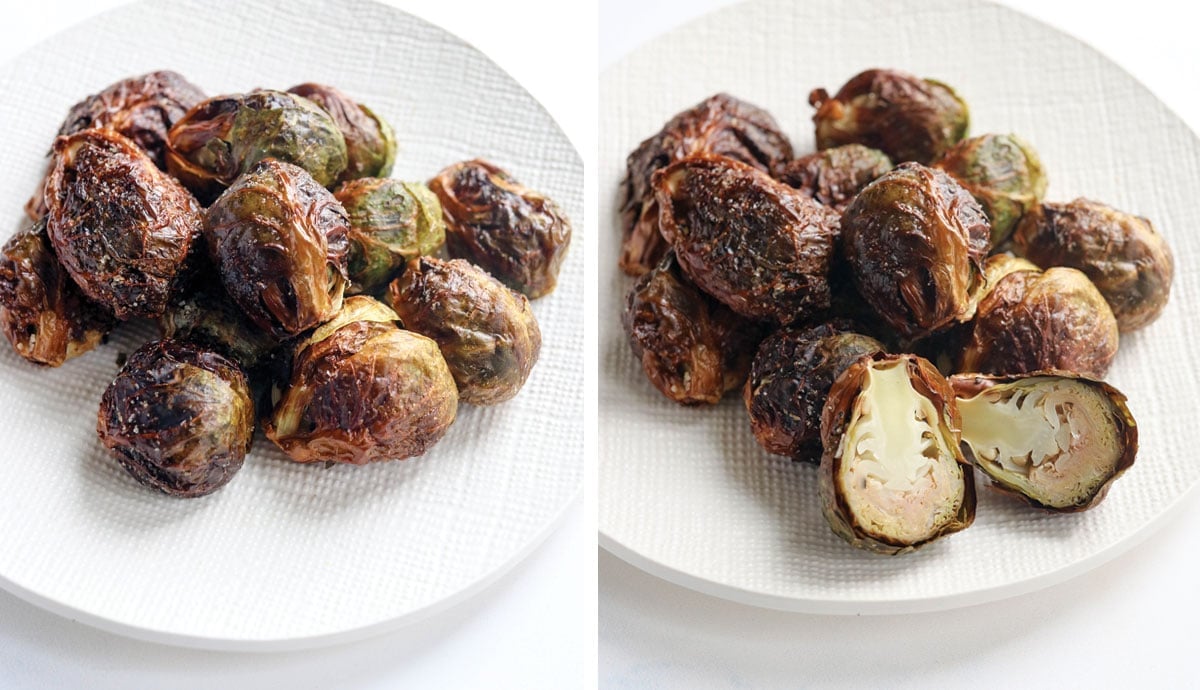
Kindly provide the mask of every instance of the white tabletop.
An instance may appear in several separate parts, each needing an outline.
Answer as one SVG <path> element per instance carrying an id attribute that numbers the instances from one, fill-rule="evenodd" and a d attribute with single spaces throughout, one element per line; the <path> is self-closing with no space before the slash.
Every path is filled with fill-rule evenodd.
<path id="1" fill-rule="evenodd" d="M 234 654 L 180 649 L 126 639 L 53 615 L 0 590 L 0 689 L 51 688 L 319 688 L 573 688 L 592 685 L 595 603 L 594 512 L 578 501 L 557 530 L 527 560 L 479 596 L 443 614 L 392 633 L 357 643 L 298 653 Z M 481 49 L 517 79 L 546 106 L 579 150 L 590 156 L 594 115 L 594 13 L 549 0 L 449 3 L 384 0 L 446 28 Z M 0 28 L 0 62 L 9 60 L 66 27 L 120 4 L 124 0 L 44 0 L 7 6 Z"/>
<path id="2" fill-rule="evenodd" d="M 945 612 L 907 616 L 839 617 L 792 614 L 744 606 L 702 595 L 657 579 L 601 550 L 599 566 L 599 662 L 601 688 L 731 688 L 824 687 L 885 688 L 992 687 L 1070 688 L 1200 687 L 1195 657 L 1200 645 L 1200 492 L 1192 490 L 1189 500 L 1162 529 L 1117 559 L 1069 582 L 1018 598 Z M 1193 34 L 1200 11 L 1169 0 L 1145 0 L 1129 3 L 1004 0 L 1006 4 L 1088 42 L 1136 76 L 1198 132 L 1200 127 L 1200 45 Z M 639 44 L 711 9 L 731 3 L 726 0 L 605 0 L 601 2 L 600 64 L 602 69 Z"/>

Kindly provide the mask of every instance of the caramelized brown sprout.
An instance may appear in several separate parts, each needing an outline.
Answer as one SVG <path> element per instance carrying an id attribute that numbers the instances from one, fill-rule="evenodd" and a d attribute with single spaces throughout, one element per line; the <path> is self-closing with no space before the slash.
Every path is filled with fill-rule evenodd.
<path id="1" fill-rule="evenodd" d="M 110 129 L 128 138 L 145 151 L 160 169 L 166 169 L 165 148 L 168 130 L 192 107 L 205 98 L 204 94 L 179 74 L 171 71 L 157 71 L 116 82 L 73 106 L 57 132 L 60 137 L 95 128 Z M 35 221 L 45 215 L 46 207 L 43 196 L 44 180 L 25 207 L 26 213 Z"/>
<path id="2" fill-rule="evenodd" d="M 265 434 L 296 462 L 336 462 L 358 464 L 411 457 L 423 454 L 444 435 L 456 416 L 458 398 L 454 380 L 434 340 L 396 327 L 396 313 L 367 295 L 347 298 L 341 311 L 299 344 L 294 356 L 290 382 L 265 425 Z"/>
<path id="3" fill-rule="evenodd" d="M 1040 212 L 1028 214 L 1019 227 L 1014 239 L 1019 251 L 1042 267 L 1067 266 L 1083 271 L 1107 301 L 1122 333 L 1132 331 L 1152 323 L 1166 306 L 1174 274 L 1173 254 L 1165 240 L 1147 219 L 1127 214 L 1100 203 L 1081 198 L 1065 204 L 1042 204 Z"/>
<path id="4" fill-rule="evenodd" d="M 778 179 L 826 206 L 842 212 L 865 186 L 893 168 L 892 162 L 883 152 L 858 144 L 848 144 L 812 153 L 789 162 L 782 170 Z"/>
<path id="5" fill-rule="evenodd" d="M 622 321 L 634 355 L 641 363 L 648 379 L 667 398 L 684 405 L 717 403 L 726 392 L 740 388 L 745 381 L 757 345 L 763 334 L 763 327 L 736 314 L 695 287 L 683 274 L 673 252 L 668 252 L 654 270 L 642 276 L 628 294 Z"/>
<path id="6" fill-rule="evenodd" d="M 324 110 L 301 96 L 277 91 L 255 91 L 250 93 L 215 97 L 199 103 L 170 129 L 167 150 L 168 170 L 182 182 L 204 203 L 208 203 L 261 160 L 274 158 L 303 167 L 321 186 L 330 187 L 337 181 L 347 166 L 346 142 L 336 122 Z"/>
<path id="7" fill-rule="evenodd" d="M 55 367 L 67 360 L 93 349 L 115 324 L 112 316 L 85 298 L 60 264 L 52 249 L 43 220 L 32 227 L 19 231 L 0 250 L 0 327 L 18 354 L 34 363 Z"/>
<path id="8" fill-rule="evenodd" d="M 622 208 L 623 242 L 619 265 L 627 274 L 639 276 L 654 268 L 669 248 L 658 229 L 659 212 L 651 179 L 656 171 L 691 155 L 705 153 L 725 156 L 758 168 L 774 176 L 793 156 L 792 146 L 772 116 L 763 109 L 720 92 L 673 117 L 658 133 L 642 142 L 628 157 L 626 174 L 622 184 Z"/>
<path id="9" fill-rule="evenodd" d="M 816 126 L 816 142 L 819 150 L 847 144 L 858 143 L 883 151 L 896 163 L 911 161 L 928 164 L 944 155 L 947 150 L 965 136 L 969 122 L 968 106 L 950 87 L 938 81 L 917 78 L 909 74 L 893 70 L 872 69 L 854 76 L 831 98 L 825 89 L 819 88 L 809 94 L 809 103 L 818 109 L 813 118 Z"/>
<path id="10" fill-rule="evenodd" d="M 1003 374 L 1013 374 L 1055 369 L 1101 378 L 1106 374 L 1117 351 L 1119 339 L 1116 319 L 1100 294 L 1084 274 L 1074 269 L 1055 267 L 1044 272 L 1016 271 L 1003 277 L 979 304 L 956 369 L 960 372 Z"/>
<path id="11" fill-rule="evenodd" d="M 1024 258 L 1006 252 L 989 256 L 984 264 L 984 279 L 981 284 L 976 303 L 980 302 L 1006 275 L 1019 271 L 1032 271 L 1039 272 L 1041 268 Z"/>
<path id="12" fill-rule="evenodd" d="M 357 103 L 344 93 L 334 87 L 312 83 L 306 83 L 289 88 L 288 92 L 307 98 L 327 112 L 335 121 L 345 140 L 347 152 L 347 165 L 339 179 L 343 181 L 368 177 L 385 177 L 391 173 L 396 154 L 396 141 L 392 127 L 367 107 Z"/>
<path id="13" fill-rule="evenodd" d="M 389 301 L 405 328 L 433 339 L 439 346 L 457 386 L 460 401 L 478 405 L 492 405 L 511 399 L 520 391 L 538 358 L 541 342 L 540 330 L 526 297 L 508 288 L 481 269 L 461 259 L 446 261 L 430 257 L 420 257 L 410 261 L 404 273 L 389 286 Z"/>
<path id="14" fill-rule="evenodd" d="M 760 445 L 769 452 L 817 464 L 822 454 L 820 431 L 821 413 L 834 380 L 851 364 L 862 356 L 884 351 L 884 346 L 873 338 L 853 332 L 851 323 L 840 320 L 814 326 L 784 328 L 767 337 L 759 347 L 744 390 L 744 400 L 754 434 Z"/>
<path id="15" fill-rule="evenodd" d="M 445 242 L 445 224 L 439 199 L 424 184 L 405 182 L 389 178 L 362 178 L 345 183 L 334 194 L 347 212 L 350 224 L 348 270 L 351 283 L 348 294 L 375 293 L 383 290 L 411 258 L 435 253 Z"/>
<path id="16" fill-rule="evenodd" d="M 334 197 L 299 166 L 267 158 L 237 180 L 206 212 L 204 230 L 210 255 L 227 293 L 253 323 L 280 339 L 298 334 L 331 318 L 341 306 L 346 280 L 349 223 L 345 211 Z"/>
<path id="17" fill-rule="evenodd" d="M 47 231 L 58 258 L 85 295 L 123 320 L 136 316 L 153 317 L 160 315 L 183 274 L 195 240 L 200 234 L 202 215 L 195 198 L 176 181 L 158 169 L 144 151 L 122 136 L 109 130 L 90 129 L 55 140 L 53 165 L 46 187 L 48 208 Z"/>
<path id="18" fill-rule="evenodd" d="M 195 345 L 171 340 L 148 343 L 133 353 L 102 397 L 96 429 L 103 445 L 138 482 L 172 496 L 191 497 L 206 495 L 225 485 L 241 467 L 251 444 L 255 415 L 246 379 L 238 367 L 222 356 Z"/>
<path id="19" fill-rule="evenodd" d="M 1029 375 L 1005 376 L 960 375 L 950 379 L 962 418 L 962 439 L 967 457 L 991 479 L 994 487 L 1022 497 L 1034 506 L 1054 511 L 1072 512 L 1090 509 L 1103 499 L 1113 482 L 1134 463 L 1138 445 L 1137 425 L 1125 404 L 1126 397 L 1108 384 L 1065 372 L 1045 372 Z"/>
<path id="20" fill-rule="evenodd" d="M 446 222 L 447 249 L 452 257 L 465 259 L 481 267 L 510 287 L 533 299 L 546 295 L 554 290 L 560 268 L 570 244 L 571 226 L 567 218 L 552 200 L 520 184 L 505 171 L 488 162 L 477 159 L 448 166 L 428 183 L 440 200 Z"/>
<path id="21" fill-rule="evenodd" d="M 945 328 L 955 322 L 970 319 L 975 305 L 971 298 L 982 280 L 982 265 L 990 246 L 988 221 L 974 198 L 945 173 L 913 162 L 892 170 L 861 191 L 842 216 L 843 249 L 859 293 L 887 323 L 905 337 L 919 337 Z"/>
<path id="22" fill-rule="evenodd" d="M 675 163 L 655 174 L 654 180 L 660 212 L 660 227 L 664 237 L 672 244 L 684 273 L 700 288 L 743 316 L 786 324 L 812 315 L 830 305 L 829 273 L 838 234 L 838 214 L 752 167 L 720 156 L 694 156 Z"/>
<path id="23" fill-rule="evenodd" d="M 157 321 L 164 338 L 186 341 L 212 349 L 240 365 L 244 371 L 251 372 L 267 361 L 280 344 L 268 333 L 249 322 L 240 308 L 230 300 L 219 285 L 201 285 L 189 290 L 180 291 L 169 303 L 164 313 Z"/>
<path id="24" fill-rule="evenodd" d="M 1048 182 L 1039 157 L 1034 149 L 1025 141 L 1014 135 L 989 134 L 961 141 L 934 165 L 953 177 L 979 202 L 991 224 L 991 238 L 993 246 L 999 245 L 1009 238 L 1020 219 L 1038 205 L 1044 197 Z"/>
<path id="25" fill-rule="evenodd" d="M 909 552 L 939 537 L 961 530 L 973 523 L 975 508 L 974 481 L 960 450 L 960 419 L 949 384 L 928 361 L 912 355 L 878 355 L 857 360 L 833 384 L 822 415 L 821 429 L 824 451 L 819 472 L 824 514 L 834 532 L 855 546 L 886 555 Z"/>

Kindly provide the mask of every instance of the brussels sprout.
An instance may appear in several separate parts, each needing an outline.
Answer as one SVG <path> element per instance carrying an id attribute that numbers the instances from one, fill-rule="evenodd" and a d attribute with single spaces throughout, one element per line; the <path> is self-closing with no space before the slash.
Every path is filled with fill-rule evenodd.
<path id="1" fill-rule="evenodd" d="M 1170 247 L 1147 219 L 1127 214 L 1100 203 L 1080 198 L 1066 204 L 1042 204 L 1040 212 L 1028 214 L 1018 227 L 1014 240 L 1020 251 L 1028 258 L 1042 267 L 1067 266 L 1084 272 L 1107 301 L 1122 333 L 1132 331 L 1152 323 L 1167 305 L 1174 273 L 1174 260 Z"/>
<path id="2" fill-rule="evenodd" d="M 1104 376 L 1117 352 L 1119 340 L 1116 319 L 1100 294 L 1084 274 L 1074 269 L 1056 267 L 1043 272 L 1019 270 L 1002 277 L 980 302 L 960 356 L 957 371 L 996 374 L 1014 374 L 1056 369 L 1100 378 Z"/>
<path id="3" fill-rule="evenodd" d="M 829 273 L 838 234 L 838 215 L 759 170 L 724 157 L 700 155 L 678 161 L 656 173 L 654 179 L 660 213 L 660 229 L 674 249 L 684 273 L 700 288 L 743 316 L 785 324 L 811 316 L 830 305 Z"/>
<path id="4" fill-rule="evenodd" d="M 953 145 L 962 139 L 968 130 L 969 118 L 967 105 L 949 86 L 937 81 L 918 78 L 906 73 L 892 70 L 872 69 L 854 76 L 831 98 L 824 88 L 810 92 L 809 103 L 818 109 L 813 118 L 816 128 L 816 142 L 819 150 L 847 144 L 858 143 L 883 151 L 896 163 L 911 161 L 928 164 L 942 156 Z"/>
<path id="5" fill-rule="evenodd" d="M 182 182 L 204 203 L 208 203 L 261 160 L 271 157 L 303 167 L 322 186 L 329 187 L 335 183 L 347 166 L 346 141 L 332 117 L 311 101 L 294 94 L 264 90 L 244 94 L 215 97 L 199 103 L 170 129 L 167 150 L 168 170 Z"/>
<path id="6" fill-rule="evenodd" d="M 335 121 L 345 140 L 347 152 L 347 165 L 340 177 L 340 181 L 369 177 L 385 177 L 391 173 L 396 154 L 396 141 L 392 127 L 368 108 L 357 103 L 344 93 L 334 87 L 312 83 L 306 83 L 289 88 L 288 92 L 307 98 L 327 112 Z"/>
<path id="7" fill-rule="evenodd" d="M 975 497 L 973 477 L 960 451 L 959 416 L 949 384 L 928 361 L 916 356 L 879 354 L 858 359 L 833 383 L 822 416 L 821 432 L 824 450 L 818 475 L 824 514 L 834 532 L 855 546 L 885 555 L 911 551 L 937 538 L 964 529 L 974 521 Z"/>
<path id="8" fill-rule="evenodd" d="M 990 229 L 982 210 L 970 195 L 944 172 L 915 163 L 906 163 L 883 175 L 860 193 L 842 215 L 843 249 L 859 293 L 889 325 L 905 337 L 916 338 L 943 329 L 954 322 L 969 320 L 975 306 L 971 298 L 982 280 L 982 265 L 988 251 Z"/>
<path id="9" fill-rule="evenodd" d="M 132 354 L 102 397 L 97 424 L 99 439 L 115 458 L 138 482 L 172 496 L 191 497 L 206 495 L 225 485 L 241 467 L 251 445 L 255 415 L 245 375 L 229 360 L 199 346 L 172 340 L 160 340 L 144 345 Z"/>
<path id="10" fill-rule="evenodd" d="M 784 328 L 767 337 L 759 346 L 744 391 L 744 399 L 753 432 L 760 445 L 769 452 L 816 464 L 821 456 L 820 417 L 830 388 L 839 375 L 851 364 L 862 356 L 884 351 L 884 346 L 873 338 L 853 332 L 854 324 L 843 320 L 813 326 Z"/>
<path id="11" fill-rule="evenodd" d="M 210 255 L 217 268 L 227 293 L 253 323 L 280 339 L 298 334 L 331 318 L 341 306 L 346 280 L 349 223 L 344 208 L 301 167 L 267 158 L 242 176 L 207 209 L 204 230 Z"/>
<path id="12" fill-rule="evenodd" d="M 296 346 L 290 382 L 265 425 L 265 434 L 297 463 L 323 461 L 360 464 L 421 455 L 442 437 L 455 418 L 458 399 L 454 380 L 434 340 L 396 327 L 396 313 L 367 295 L 347 298 L 340 312 Z"/>
<path id="13" fill-rule="evenodd" d="M 496 404 L 516 396 L 538 358 L 541 342 L 540 330 L 526 297 L 508 288 L 481 269 L 461 259 L 446 261 L 430 257 L 420 257 L 410 261 L 404 273 L 389 288 L 389 301 L 405 328 L 433 339 L 438 345 L 456 383 L 460 401 L 478 405 Z"/>
<path id="14" fill-rule="evenodd" d="M 187 260 L 202 226 L 201 210 L 194 197 L 176 181 L 159 170 L 145 152 L 124 137 L 109 130 L 91 129 L 55 140 L 54 163 L 46 187 L 48 208 L 47 231 L 58 258 L 84 294 L 123 320 L 135 316 L 158 317 L 185 271 Z"/>
<path id="15" fill-rule="evenodd" d="M 160 169 L 166 169 L 165 150 L 168 130 L 193 106 L 204 99 L 204 94 L 180 75 L 171 71 L 157 71 L 119 81 L 73 106 L 57 132 L 59 136 L 66 136 L 88 129 L 97 128 L 110 129 L 128 138 L 145 151 Z M 44 179 L 25 206 L 26 213 L 35 221 L 44 216 L 46 211 L 43 191 Z"/>
<path id="16" fill-rule="evenodd" d="M 1134 463 L 1138 445 L 1137 425 L 1125 404 L 1126 396 L 1105 383 L 1065 372 L 1040 372 L 1036 374 L 1009 376 L 962 375 L 950 378 L 962 419 L 962 440 L 967 457 L 989 477 L 998 489 L 1023 497 L 1034 506 L 1061 512 L 1083 511 L 1100 503 L 1115 480 Z"/>
<path id="17" fill-rule="evenodd" d="M 1025 141 L 1014 135 L 987 134 L 962 141 L 949 150 L 935 165 L 957 180 L 979 202 L 991 224 L 991 239 L 994 247 L 1006 241 L 1022 217 L 1036 207 L 1044 197 L 1048 183 L 1039 157 L 1034 149 Z"/>
<path id="18" fill-rule="evenodd" d="M 626 174 L 622 183 L 623 197 L 621 212 L 624 235 L 619 265 L 628 275 L 639 276 L 653 269 L 669 248 L 658 229 L 659 213 L 651 178 L 656 171 L 674 162 L 695 154 L 705 153 L 726 156 L 775 175 L 793 155 L 792 145 L 772 116 L 763 109 L 723 93 L 719 93 L 676 115 L 656 134 L 643 142 L 628 156 Z"/>
<path id="19" fill-rule="evenodd" d="M 163 338 L 186 341 L 210 348 L 237 363 L 245 372 L 252 372 L 271 357 L 279 344 L 269 333 L 253 326 L 219 286 L 200 285 L 189 290 L 182 290 L 169 302 L 164 314 L 157 320 Z"/>
<path id="20" fill-rule="evenodd" d="M 429 188 L 439 197 L 446 222 L 447 246 L 451 257 L 466 259 L 486 270 L 507 285 L 533 299 L 549 294 L 555 288 L 557 277 L 570 243 L 571 225 L 556 204 L 548 198 L 521 185 L 503 170 L 485 161 L 479 159 L 450 165 L 429 182 Z"/>
<path id="21" fill-rule="evenodd" d="M 628 293 L 622 321 L 635 358 L 640 361 L 647 378 L 667 398 L 685 405 L 718 403 L 726 392 L 740 388 L 745 381 L 756 347 L 764 332 L 761 325 L 740 316 L 699 290 L 683 275 L 674 252 L 668 252 L 653 271 L 643 275 Z"/>
<path id="22" fill-rule="evenodd" d="M 439 200 L 424 184 L 404 182 L 395 179 L 363 178 L 345 183 L 334 194 L 347 212 L 350 224 L 348 269 L 351 283 L 347 293 L 375 293 L 382 290 L 403 268 L 407 261 L 418 256 L 434 254 L 445 242 L 445 225 Z"/>
<path id="23" fill-rule="evenodd" d="M 0 327 L 19 355 L 32 362 L 54 367 L 95 347 L 115 324 L 112 315 L 86 299 L 69 277 L 54 254 L 43 220 L 32 227 L 18 232 L 0 250 Z"/>
<path id="24" fill-rule="evenodd" d="M 812 153 L 789 162 L 779 174 L 779 180 L 799 190 L 823 205 L 842 211 L 864 187 L 893 168 L 892 162 L 883 152 L 858 144 L 848 144 Z"/>

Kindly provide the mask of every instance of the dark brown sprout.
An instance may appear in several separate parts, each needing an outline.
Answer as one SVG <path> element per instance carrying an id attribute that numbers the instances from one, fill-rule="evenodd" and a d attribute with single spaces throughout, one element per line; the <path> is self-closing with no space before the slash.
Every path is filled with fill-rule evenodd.
<path id="1" fill-rule="evenodd" d="M 822 204 L 841 212 L 865 186 L 893 168 L 891 160 L 883 152 L 858 144 L 847 144 L 812 153 L 789 162 L 784 167 L 779 175 L 779 180 L 793 187 Z"/>
<path id="2" fill-rule="evenodd" d="M 816 126 L 816 142 L 819 149 L 857 143 L 883 151 L 896 163 L 911 161 L 928 164 L 936 160 L 967 134 L 969 115 L 966 103 L 947 85 L 931 79 L 923 79 L 895 70 L 872 69 L 853 76 L 832 98 L 823 87 L 812 91 L 808 102 L 818 109 L 813 118 Z"/>
<path id="3" fill-rule="evenodd" d="M 745 317 L 787 324 L 810 316 L 830 306 L 829 275 L 838 236 L 838 214 L 757 169 L 725 157 L 701 155 L 678 161 L 654 174 L 662 235 L 670 242 L 686 275 L 701 289 Z"/>
<path id="4" fill-rule="evenodd" d="M 85 298 L 63 268 L 54 253 L 43 220 L 11 237 L 0 251 L 0 327 L 18 354 L 36 364 L 57 367 L 67 360 L 93 349 L 113 327 L 115 321 L 112 315 Z"/>
<path id="5" fill-rule="evenodd" d="M 821 413 L 834 380 L 851 364 L 861 357 L 884 351 L 884 346 L 873 338 L 854 332 L 854 325 L 843 320 L 813 326 L 784 328 L 767 337 L 759 346 L 744 391 L 744 401 L 755 438 L 767 452 L 815 464 L 819 463 L 822 452 L 820 431 Z"/>
<path id="6" fill-rule="evenodd" d="M 951 377 L 962 419 L 962 442 L 968 458 L 989 477 L 996 488 L 1023 498 L 1036 507 L 1058 512 L 1078 512 L 1099 504 L 1115 480 L 1133 465 L 1138 447 L 1137 425 L 1125 403 L 1126 397 L 1108 384 L 1066 372 L 1040 372 L 1013 376 L 964 375 Z"/>
<path id="7" fill-rule="evenodd" d="M 248 321 L 241 309 L 231 301 L 219 284 L 211 285 L 198 285 L 189 290 L 181 291 L 170 301 L 158 323 L 163 338 L 186 341 L 212 349 L 235 362 L 246 372 L 251 373 L 268 361 L 279 346 L 279 342 L 268 332 L 256 327 Z"/>
<path id="8" fill-rule="evenodd" d="M 341 307 L 346 280 L 349 223 L 344 209 L 331 194 L 300 167 L 274 159 L 264 160 L 236 181 L 206 212 L 204 230 L 210 255 L 228 295 L 254 324 L 280 339 L 295 336 L 330 319 Z"/>
<path id="9" fill-rule="evenodd" d="M 957 180 L 979 203 L 990 221 L 992 246 L 997 246 L 1007 240 L 1023 216 L 1036 208 L 1044 198 L 1048 182 L 1039 157 L 1031 145 L 1014 135 L 987 134 L 962 141 L 949 150 L 935 165 Z"/>
<path id="10" fill-rule="evenodd" d="M 390 285 L 388 297 L 404 328 L 432 339 L 437 343 L 457 386 L 460 401 L 478 405 L 493 405 L 513 398 L 524 384 L 538 358 L 542 336 L 527 298 L 507 287 L 481 269 L 461 259 L 446 261 L 431 257 L 420 257 L 412 260 L 399 278 Z"/>
<path id="11" fill-rule="evenodd" d="M 345 140 L 347 152 L 347 165 L 340 177 L 341 181 L 370 177 L 385 177 L 390 174 L 395 160 L 397 144 L 392 127 L 369 108 L 356 102 L 343 92 L 333 87 L 314 83 L 306 83 L 289 88 L 288 92 L 307 98 L 327 112 L 335 121 Z"/>
<path id="12" fill-rule="evenodd" d="M 656 171 L 691 155 L 704 153 L 725 156 L 758 168 L 772 175 L 777 174 L 793 155 L 792 146 L 774 118 L 763 109 L 724 93 L 719 93 L 676 115 L 656 134 L 642 142 L 628 157 L 626 174 L 622 184 L 622 216 L 623 240 L 619 265 L 628 275 L 639 276 L 651 270 L 670 248 L 658 229 L 659 213 L 651 178 Z"/>
<path id="13" fill-rule="evenodd" d="M 429 188 L 439 197 L 446 223 L 447 248 L 451 257 L 465 259 L 487 271 L 507 285 L 533 299 L 549 294 L 556 286 L 558 274 L 570 244 L 571 225 L 556 203 L 545 196 L 520 184 L 505 171 L 488 162 L 478 159 L 450 165 L 429 182 Z"/>
<path id="14" fill-rule="evenodd" d="M 822 416 L 821 430 L 824 452 L 818 474 L 824 514 L 834 532 L 853 545 L 877 553 L 891 555 L 910 551 L 943 536 L 966 528 L 973 522 L 975 511 L 974 479 L 960 449 L 960 419 L 951 387 L 930 362 L 913 355 L 875 355 L 857 360 L 833 383 Z"/>
<path id="15" fill-rule="evenodd" d="M 622 320 L 632 351 L 652 385 L 669 399 L 685 405 L 716 404 L 728 392 L 740 388 L 745 381 L 759 341 L 766 332 L 762 325 L 744 318 L 699 290 L 684 276 L 673 252 L 668 252 L 654 270 L 642 276 L 628 293 Z"/>
<path id="16" fill-rule="evenodd" d="M 347 294 L 380 293 L 401 272 L 408 261 L 419 256 L 435 254 L 445 241 L 445 225 L 441 205 L 436 195 L 425 184 L 386 178 L 363 178 L 344 183 L 335 193 L 335 197 L 345 208 L 350 222 L 348 268 L 350 283 Z"/>
<path id="17" fill-rule="evenodd" d="M 1068 203 L 1047 203 L 1026 217 L 1019 226 L 1014 239 L 1017 247 L 1026 257 L 1042 267 L 1065 266 L 1080 270 L 1091 280 L 1110 306 L 1121 332 L 1130 332 L 1152 323 L 1167 305 L 1174 276 L 1174 257 L 1167 242 L 1147 219 L 1122 212 L 1104 204 L 1080 198 Z"/>
<path id="18" fill-rule="evenodd" d="M 454 380 L 435 341 L 396 326 L 397 314 L 381 303 L 367 296 L 347 297 L 341 311 L 296 346 L 290 379 L 265 426 L 266 435 L 296 462 L 332 462 L 360 464 L 419 456 L 440 440 L 456 417 L 458 398 Z"/>
<path id="19" fill-rule="evenodd" d="M 193 497 L 209 494 L 225 485 L 241 467 L 251 444 L 255 414 L 245 377 L 235 364 L 216 353 L 196 345 L 172 340 L 149 342 L 130 355 L 119 374 L 103 394 L 96 428 L 101 441 L 123 468 L 140 483 L 172 496 Z"/>
<path id="20" fill-rule="evenodd" d="M 201 210 L 194 197 L 175 180 L 158 169 L 146 153 L 124 137 L 110 130 L 89 129 L 55 140 L 54 162 L 46 187 L 48 208 L 47 231 L 57 256 L 80 290 L 89 298 L 122 320 L 137 316 L 153 318 L 161 314 L 180 281 L 186 276 L 190 255 L 201 231 Z"/>

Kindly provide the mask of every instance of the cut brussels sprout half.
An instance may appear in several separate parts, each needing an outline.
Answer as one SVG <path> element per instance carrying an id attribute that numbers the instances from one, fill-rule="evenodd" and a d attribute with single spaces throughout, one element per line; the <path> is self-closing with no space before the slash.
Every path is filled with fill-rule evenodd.
<path id="1" fill-rule="evenodd" d="M 1101 382 L 1067 373 L 1041 373 L 1034 375 L 1002 377 L 962 375 L 951 378 L 962 420 L 962 440 L 972 462 L 990 477 L 998 488 L 1024 497 L 1035 506 L 1063 512 L 1084 510 L 1100 502 L 1114 480 L 1133 464 L 1137 448 L 1137 426 L 1120 392 Z"/>

